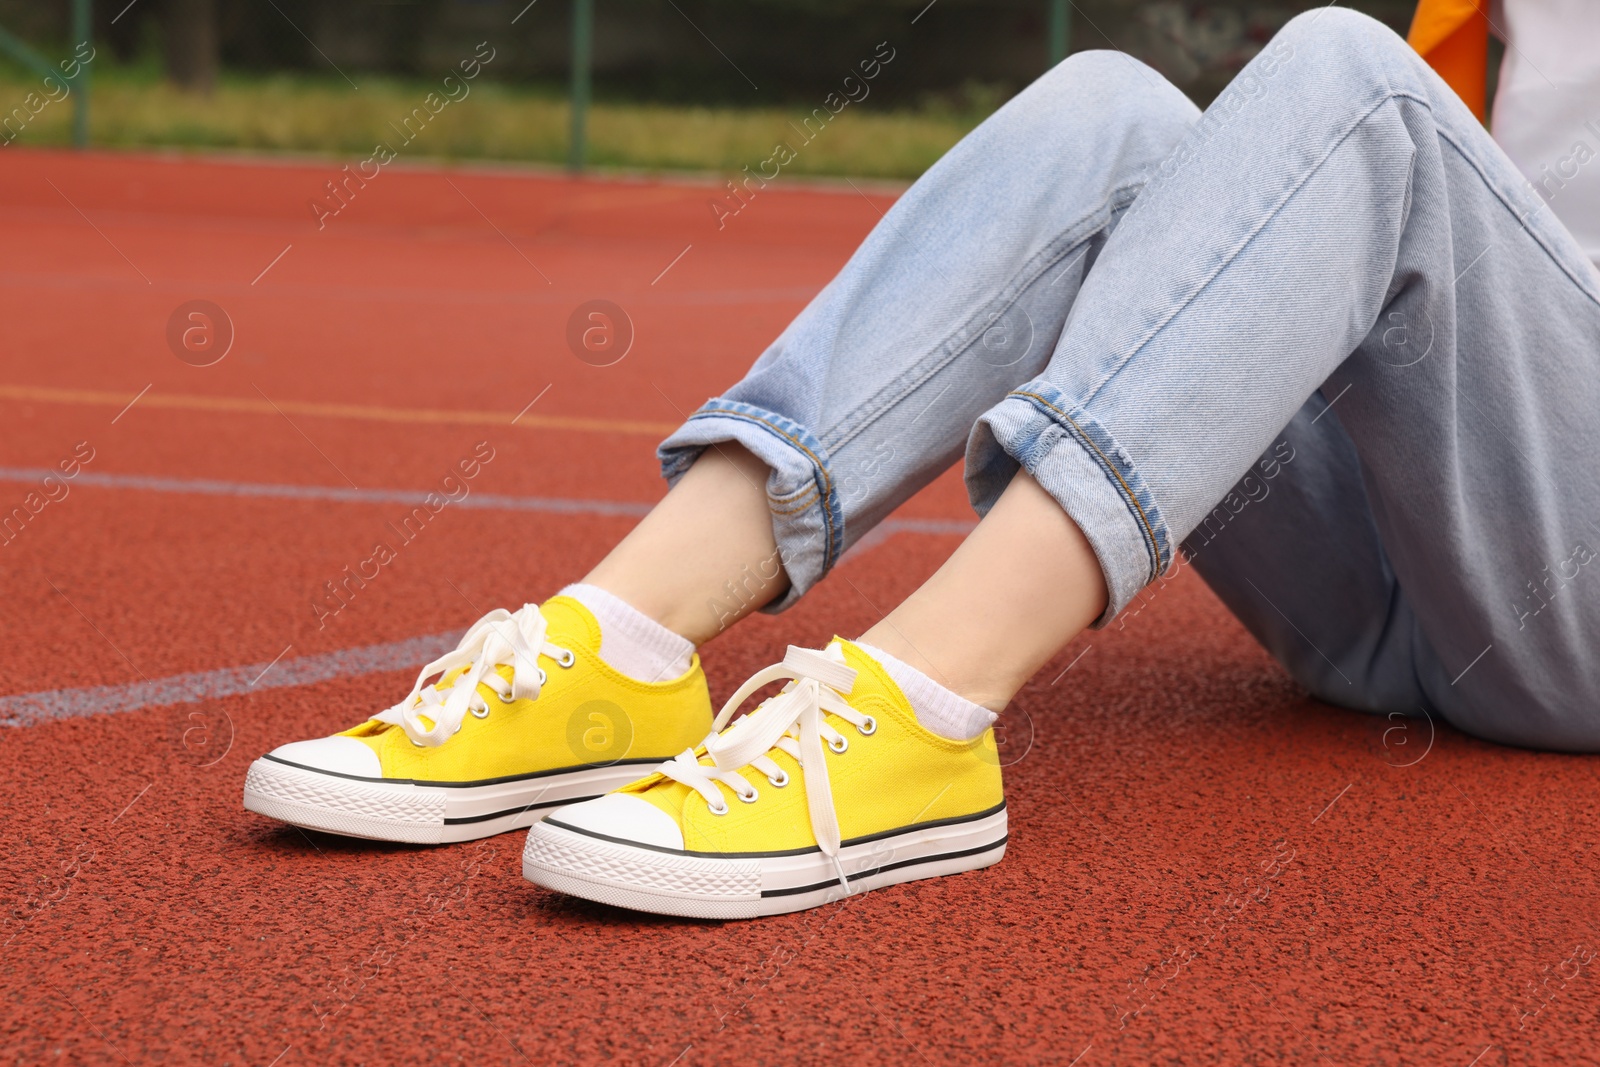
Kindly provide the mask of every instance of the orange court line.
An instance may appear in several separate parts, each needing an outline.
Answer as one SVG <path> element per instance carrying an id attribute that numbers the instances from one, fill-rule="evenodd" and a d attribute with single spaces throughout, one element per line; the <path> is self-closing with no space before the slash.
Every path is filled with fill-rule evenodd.
<path id="1" fill-rule="evenodd" d="M 393 408 L 359 405 L 282 400 L 270 401 L 257 398 L 165 393 L 153 390 L 139 398 L 136 406 L 269 415 L 290 414 L 318 417 L 415 424 L 511 425 L 515 413 L 505 412 Z M 516 420 L 516 427 L 528 429 L 556 429 L 662 437 L 677 429 L 679 424 L 547 415 L 525 414 Z M 0 398 L 49 403 L 127 407 L 132 394 L 127 394 L 0 383 Z"/>

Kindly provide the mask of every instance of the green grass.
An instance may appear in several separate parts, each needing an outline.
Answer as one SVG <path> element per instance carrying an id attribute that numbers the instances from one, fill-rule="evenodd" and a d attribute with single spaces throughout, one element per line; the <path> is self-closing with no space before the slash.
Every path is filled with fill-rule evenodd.
<path id="1" fill-rule="evenodd" d="M 110 68 L 96 64 L 91 96 L 90 141 L 96 147 L 142 148 L 157 147 L 313 153 L 365 160 L 380 140 L 394 145 L 402 159 L 490 160 L 564 163 L 567 157 L 569 109 L 565 99 L 550 92 L 475 81 L 467 97 L 446 105 L 407 146 L 395 129 L 440 83 L 360 77 L 358 92 L 341 80 L 294 75 L 259 77 L 227 75 L 210 98 L 180 92 L 163 82 L 149 67 Z M 797 151 L 785 174 L 844 175 L 888 179 L 914 179 L 984 117 L 995 101 L 980 94 L 966 107 L 932 104 L 919 110 L 888 112 L 848 106 L 806 145 L 795 129 L 808 112 L 802 107 L 755 110 L 599 102 L 589 112 L 589 161 L 596 166 L 658 171 L 677 170 L 737 172 L 748 164 L 754 171 L 781 140 Z M 12 143 L 56 147 L 70 143 L 72 100 L 46 105 Z M 39 86 L 22 71 L 0 68 L 0 120 Z"/>

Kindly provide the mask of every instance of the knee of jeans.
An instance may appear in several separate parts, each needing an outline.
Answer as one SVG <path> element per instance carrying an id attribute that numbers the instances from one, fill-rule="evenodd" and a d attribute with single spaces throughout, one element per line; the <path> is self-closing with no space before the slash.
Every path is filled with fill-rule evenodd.
<path id="1" fill-rule="evenodd" d="M 1277 36 L 1298 39 L 1316 39 L 1354 42 L 1364 47 L 1384 47 L 1390 42 L 1404 43 L 1402 39 L 1386 25 L 1368 15 L 1349 8 L 1329 5 L 1302 12 L 1285 23 Z"/>
<path id="2" fill-rule="evenodd" d="M 1274 45 L 1281 49 L 1276 54 L 1281 58 L 1284 44 L 1305 56 L 1305 62 L 1295 61 L 1302 69 L 1328 64 L 1342 67 L 1352 76 L 1385 81 L 1396 57 L 1406 64 L 1420 62 L 1414 50 L 1392 29 L 1368 15 L 1342 7 L 1326 6 L 1302 13 L 1289 20 L 1263 51 L 1269 56 L 1274 55 Z"/>
<path id="3" fill-rule="evenodd" d="M 1087 50 L 1070 55 L 1041 76 L 1015 99 L 1024 115 L 1058 127 L 1064 114 L 1083 113 L 1086 101 L 1103 101 L 1110 106 L 1096 109 L 1097 118 L 1121 117 L 1132 125 L 1166 121 L 1185 126 L 1197 118 L 1198 110 L 1185 94 L 1155 70 L 1124 52 L 1109 50 Z"/>

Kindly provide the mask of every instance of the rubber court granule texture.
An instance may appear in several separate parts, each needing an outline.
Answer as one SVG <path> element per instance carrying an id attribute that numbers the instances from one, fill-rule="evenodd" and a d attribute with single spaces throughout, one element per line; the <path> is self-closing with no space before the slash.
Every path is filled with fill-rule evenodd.
<path id="1" fill-rule="evenodd" d="M 521 834 L 443 848 L 396 847 L 295 831 L 241 810 L 246 765 L 270 746 L 347 727 L 406 691 L 410 670 L 359 673 L 295 687 L 268 684 L 284 663 L 464 628 L 483 611 L 547 595 L 591 566 L 634 520 L 626 514 L 449 506 L 329 618 L 311 602 L 408 512 L 400 504 L 337 499 L 334 489 L 426 491 L 483 440 L 496 452 L 470 485 L 480 502 L 495 497 L 643 505 L 659 497 L 651 435 L 730 381 L 839 266 L 891 196 L 774 186 L 719 232 L 703 185 L 390 167 L 319 232 L 306 205 L 335 167 L 11 151 L 0 174 L 6 358 L 0 386 L 0 511 L 25 498 L 32 475 L 91 443 L 90 472 L 216 484 L 206 490 L 79 482 L 0 548 L 5 694 L 59 693 L 260 664 L 262 685 L 224 697 L 0 727 L 1 1048 L 19 1064 L 580 1063 L 1540 1064 L 1600 1061 L 1596 769 L 1591 759 L 1496 748 L 1428 721 L 1375 719 L 1307 699 L 1189 573 L 1148 592 L 1137 611 L 1072 643 L 1022 693 L 1001 722 L 1013 835 L 1005 862 L 982 872 L 885 889 L 798 915 L 728 925 L 644 917 L 559 897 L 520 880 Z M 719 696 L 796 644 L 861 632 L 937 566 L 958 541 L 925 525 L 862 548 L 789 614 L 751 619 L 707 646 L 704 659 Z M 571 310 L 596 297 L 619 303 L 635 322 L 635 348 L 611 368 L 577 360 L 563 339 Z M 179 362 L 164 339 L 172 309 L 193 298 L 215 301 L 235 323 L 234 350 L 211 368 Z M 954 473 L 908 502 L 897 519 L 969 521 Z M 317 414 L 319 402 L 368 410 Z"/>

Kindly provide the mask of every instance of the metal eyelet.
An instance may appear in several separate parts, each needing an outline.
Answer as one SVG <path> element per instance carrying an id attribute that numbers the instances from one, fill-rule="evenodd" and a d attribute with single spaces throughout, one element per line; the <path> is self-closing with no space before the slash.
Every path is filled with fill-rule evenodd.
<path id="1" fill-rule="evenodd" d="M 557 660 L 558 664 L 563 668 L 571 668 L 575 663 L 575 654 L 569 650 L 565 650 Z"/>
<path id="2" fill-rule="evenodd" d="M 547 674 L 541 667 L 538 671 L 539 684 L 542 686 L 547 682 L 548 678 Z"/>
<path id="3" fill-rule="evenodd" d="M 863 736 L 871 736 L 877 731 L 877 723 L 874 717 L 868 716 L 863 724 L 857 727 L 859 733 Z"/>
<path id="4" fill-rule="evenodd" d="M 790 778 L 788 772 L 780 769 L 779 777 L 775 778 L 768 776 L 769 785 L 775 788 L 783 788 L 789 784 Z"/>
<path id="5" fill-rule="evenodd" d="M 719 806 L 714 806 L 708 805 L 708 810 L 712 815 L 721 816 L 728 814 L 730 809 L 725 799 L 719 799 Z"/>
<path id="6" fill-rule="evenodd" d="M 837 745 L 832 741 L 827 742 L 828 747 L 834 754 L 843 754 L 849 747 L 848 740 L 841 735 L 838 739 Z"/>
<path id="7" fill-rule="evenodd" d="M 759 798 L 759 792 L 753 786 L 748 795 L 741 793 L 736 794 L 741 801 L 747 804 L 755 803 Z"/>
<path id="8" fill-rule="evenodd" d="M 488 717 L 490 713 L 489 707 L 486 704 L 480 713 L 476 708 L 469 708 L 470 713 L 476 718 L 480 719 L 484 719 Z"/>

